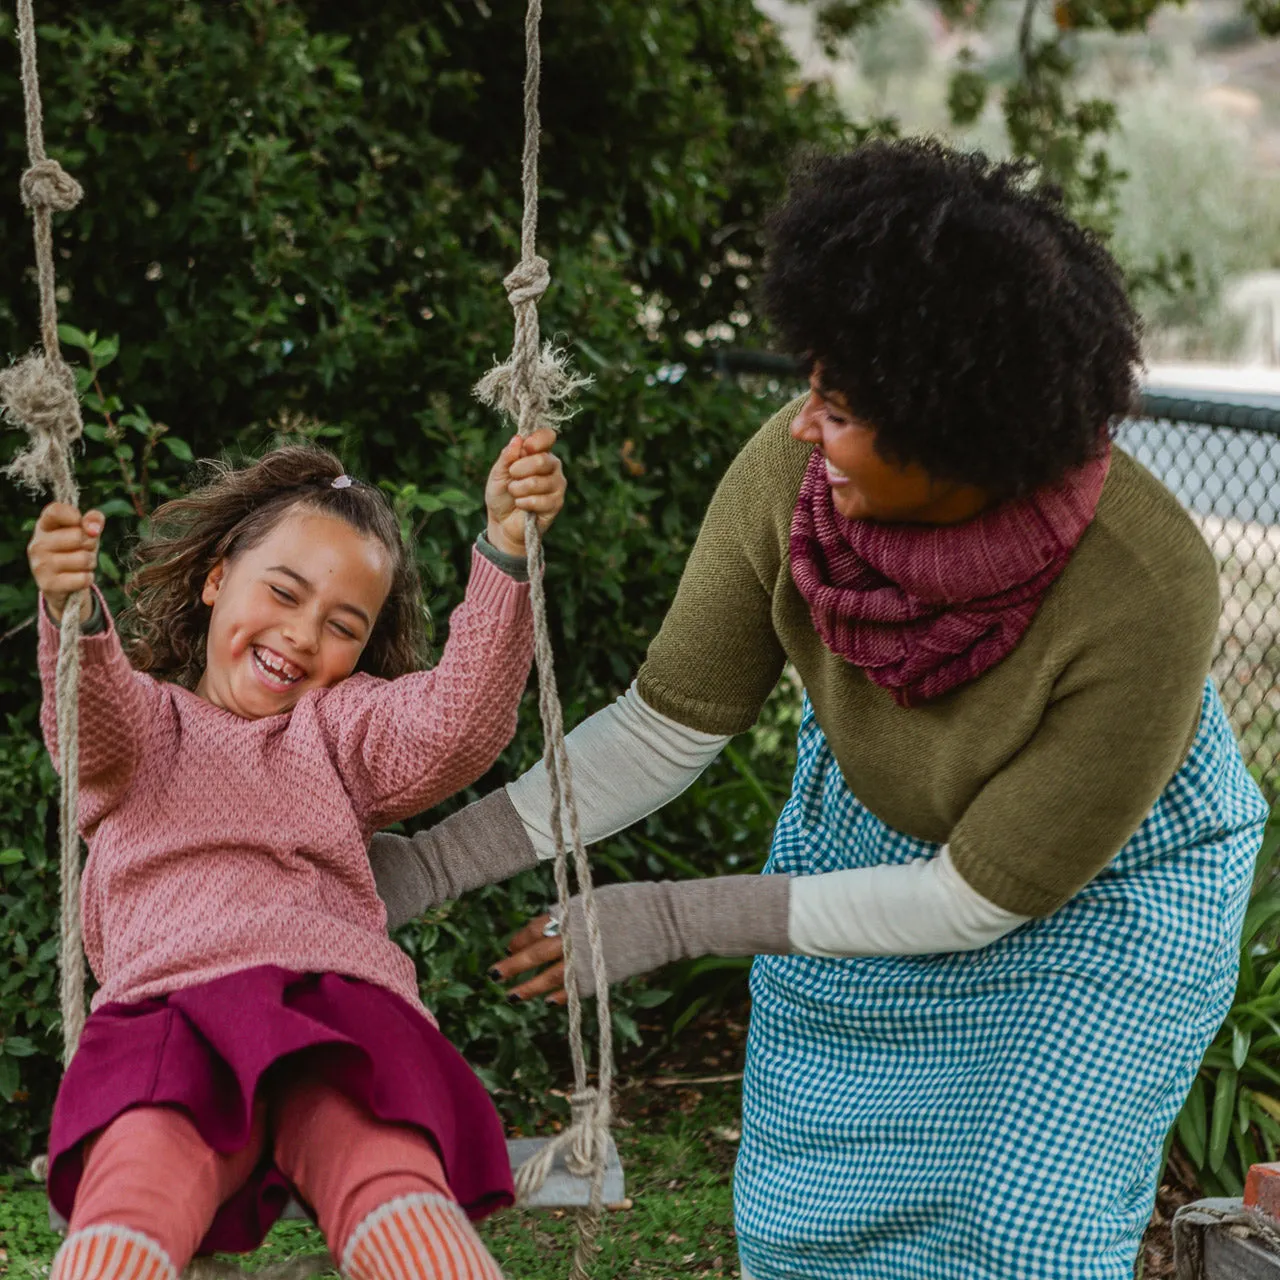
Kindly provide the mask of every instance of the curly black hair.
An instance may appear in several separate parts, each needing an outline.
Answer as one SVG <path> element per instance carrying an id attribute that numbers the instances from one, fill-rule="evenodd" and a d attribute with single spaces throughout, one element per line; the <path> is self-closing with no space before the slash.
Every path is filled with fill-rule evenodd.
<path id="1" fill-rule="evenodd" d="M 762 286 L 764 307 L 786 347 L 819 375 L 824 389 L 841 392 L 855 415 L 875 429 L 877 452 L 896 465 L 917 464 L 937 478 L 976 485 L 998 498 L 1015 497 L 1052 482 L 1098 453 L 1111 428 L 1134 404 L 1141 357 L 1139 319 L 1128 298 L 1120 269 L 1099 239 L 1070 219 L 1056 190 L 1034 186 L 1030 165 L 957 152 L 934 140 L 872 141 L 847 154 L 809 156 L 795 172 L 787 201 L 769 220 L 770 251 Z"/>

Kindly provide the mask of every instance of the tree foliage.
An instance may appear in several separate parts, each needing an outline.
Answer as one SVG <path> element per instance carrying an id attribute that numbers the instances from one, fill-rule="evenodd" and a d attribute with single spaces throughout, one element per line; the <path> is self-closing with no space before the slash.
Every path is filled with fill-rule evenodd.
<path id="1" fill-rule="evenodd" d="M 112 585 L 136 522 L 180 483 L 189 457 L 260 448 L 279 435 L 318 438 L 342 452 L 351 471 L 384 484 L 414 534 L 440 635 L 461 592 L 485 471 L 506 430 L 472 400 L 471 384 L 510 344 L 510 314 L 500 281 L 517 259 L 523 0 L 457 0 L 439 5 L 285 0 L 39 0 L 47 145 L 86 185 L 86 202 L 56 225 L 62 313 L 87 399 L 88 439 L 79 465 L 86 499 L 108 510 L 104 579 Z M 548 0 L 544 23 L 544 151 L 541 243 L 554 268 L 542 318 L 596 381 L 564 436 L 572 495 L 549 548 L 557 646 L 569 723 L 625 688 L 670 597 L 713 484 L 764 408 L 739 392 L 684 375 L 707 333 L 735 333 L 747 324 L 764 207 L 778 197 L 795 147 L 845 137 L 845 126 L 821 91 L 796 85 L 792 61 L 748 0 L 690 0 L 678 5 L 606 0 Z M 37 738 L 32 589 L 23 550 L 38 503 L 9 491 L 0 515 L 0 687 L 8 723 L 0 754 L 0 1160 L 23 1157 L 41 1141 L 57 1073 L 52 776 Z M 560 1014 L 510 1008 L 482 977 L 506 933 L 545 901 L 550 885 L 537 873 L 445 908 L 403 936 L 447 1031 L 520 1113 L 519 1095 L 543 1100 Z M 0 343 L 10 357 L 27 349 L 36 331 L 29 226 L 16 194 L 25 160 L 13 25 L 6 11 L 0 24 L 0 231 L 0 269 L 12 286 L 0 299 Z M 706 782 L 738 797 L 670 813 L 601 855 L 619 877 L 701 866 L 756 849 L 750 826 L 727 832 L 730 811 L 749 814 L 760 789 L 742 797 L 728 765 Z M 482 791 L 538 754 L 534 701 L 528 698 L 519 735 Z M 626 1038 L 653 991 L 622 1000 L 618 1025 Z M 3 432 L 0 461 L 17 446 L 16 432 Z M 785 772 L 785 751 L 763 762 Z"/>
<path id="2" fill-rule="evenodd" d="M 1159 9 L 1181 0 L 1017 0 L 1016 9 L 1004 0 L 937 0 L 938 11 L 956 30 L 978 33 L 997 19 L 1008 20 L 1012 8 L 1016 25 L 1015 57 L 1010 65 L 1001 60 L 982 65 L 969 49 L 962 50 L 951 73 L 948 103 L 953 124 L 964 127 L 978 120 L 993 92 L 998 95 L 1011 152 L 1035 161 L 1045 179 L 1061 188 L 1074 215 L 1103 234 L 1110 233 L 1115 220 L 1117 191 L 1125 176 L 1108 155 L 1107 141 L 1118 123 L 1114 102 L 1079 92 L 1081 34 L 1100 30 L 1121 34 L 1143 32 Z M 832 54 L 848 44 L 857 47 L 868 26 L 892 7 L 896 0 L 791 0 L 814 8 L 817 29 Z M 1155 262 L 1134 283 L 1175 289 L 1190 269 L 1186 262 Z M 1266 36 L 1280 34 L 1280 4 L 1275 0 L 1243 0 L 1243 8 Z"/>

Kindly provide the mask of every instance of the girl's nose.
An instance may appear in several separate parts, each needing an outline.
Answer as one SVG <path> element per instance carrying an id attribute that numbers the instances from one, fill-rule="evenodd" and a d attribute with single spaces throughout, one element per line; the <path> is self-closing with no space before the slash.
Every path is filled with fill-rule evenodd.
<path id="1" fill-rule="evenodd" d="M 285 630 L 285 636 L 297 651 L 305 653 L 314 653 L 318 651 L 320 643 L 320 621 L 300 617 L 293 620 Z"/>

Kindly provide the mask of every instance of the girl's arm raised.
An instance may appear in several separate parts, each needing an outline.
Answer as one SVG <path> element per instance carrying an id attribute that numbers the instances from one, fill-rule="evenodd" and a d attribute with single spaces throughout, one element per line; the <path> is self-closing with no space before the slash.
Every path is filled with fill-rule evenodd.
<path id="1" fill-rule="evenodd" d="M 523 576 L 525 522 L 530 514 L 544 533 L 562 509 L 566 486 L 561 463 L 552 452 L 556 436 L 544 428 L 526 437 L 513 437 L 500 453 L 486 480 L 487 533 L 474 554 L 466 598 L 451 617 L 449 641 L 437 668 L 384 683 L 354 676 L 331 690 L 317 704 L 322 733 L 329 739 L 350 796 L 371 830 L 426 809 L 482 776 L 515 733 L 518 702 L 528 677 L 533 647 L 529 587 Z"/>
<path id="2" fill-rule="evenodd" d="M 529 674 L 533 645 L 528 583 L 519 582 L 476 551 L 466 597 L 450 618 L 450 637 L 437 667 L 388 682 L 357 674 L 319 696 L 317 719 L 355 806 L 371 830 L 422 811 L 475 781 L 491 766 L 515 733 L 517 708 Z"/>
<path id="3" fill-rule="evenodd" d="M 80 643 L 81 670 L 78 699 L 80 710 L 79 752 L 81 797 L 79 826 L 88 833 L 122 797 L 131 783 L 141 752 L 141 742 L 150 713 L 154 683 L 133 670 L 121 648 L 119 638 L 104 602 L 97 594 Z M 60 633 L 42 596 L 39 608 L 39 667 L 42 684 L 41 728 L 55 769 L 61 770 L 56 711 L 56 675 Z"/>
<path id="4" fill-rule="evenodd" d="M 131 669 L 103 601 L 94 591 L 84 616 L 85 634 L 81 641 L 80 714 L 81 829 L 90 830 L 127 790 L 136 767 L 153 685 Z M 92 587 L 98 544 L 104 522 L 100 512 L 82 513 L 65 504 L 49 504 L 41 513 L 27 550 L 30 566 L 41 595 L 39 606 L 39 666 L 43 689 L 41 722 L 45 740 L 56 768 L 60 768 L 56 710 L 56 676 L 59 641 L 58 622 L 71 593 Z"/>

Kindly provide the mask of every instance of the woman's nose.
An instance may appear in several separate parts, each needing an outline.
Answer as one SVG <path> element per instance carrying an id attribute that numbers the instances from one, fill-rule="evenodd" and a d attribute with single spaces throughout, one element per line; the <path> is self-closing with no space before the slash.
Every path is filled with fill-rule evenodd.
<path id="1" fill-rule="evenodd" d="M 815 393 L 811 393 L 789 428 L 792 435 L 796 440 L 817 444 L 822 438 L 821 428 L 817 420 L 818 398 Z"/>

